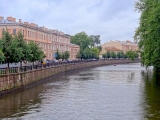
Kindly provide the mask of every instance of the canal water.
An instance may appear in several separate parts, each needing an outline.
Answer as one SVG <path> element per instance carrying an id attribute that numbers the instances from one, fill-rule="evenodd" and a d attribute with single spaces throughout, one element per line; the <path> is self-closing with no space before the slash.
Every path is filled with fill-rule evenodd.
<path id="1" fill-rule="evenodd" d="M 1 98 L 0 99 L 0 119 L 5 120 L 160 120 L 160 86 L 155 80 L 152 68 L 151 66 L 147 72 L 144 67 L 141 67 L 140 63 L 135 63 L 133 64 L 126 64 L 114 66 L 112 65 L 87 69 L 87 70 L 75 72 L 68 74 L 59 77 L 42 84 L 35 86 L 24 91 L 15 92 Z"/>

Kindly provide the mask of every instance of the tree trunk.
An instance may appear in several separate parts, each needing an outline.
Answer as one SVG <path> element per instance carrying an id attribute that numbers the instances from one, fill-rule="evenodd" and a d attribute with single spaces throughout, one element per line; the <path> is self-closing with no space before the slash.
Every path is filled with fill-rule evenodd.
<path id="1" fill-rule="evenodd" d="M 7 65 L 9 69 L 9 62 L 7 62 Z"/>

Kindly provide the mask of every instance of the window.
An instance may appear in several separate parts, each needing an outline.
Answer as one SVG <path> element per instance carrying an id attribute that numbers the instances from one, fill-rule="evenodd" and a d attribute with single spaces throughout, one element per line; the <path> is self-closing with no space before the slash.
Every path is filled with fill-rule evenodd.
<path id="1" fill-rule="evenodd" d="M 52 47 L 50 43 L 50 50 L 52 50 Z"/>
<path id="2" fill-rule="evenodd" d="M 29 30 L 28 32 L 28 38 L 29 36 Z"/>
<path id="3" fill-rule="evenodd" d="M 51 58 L 51 53 L 49 53 L 49 58 Z"/>
<path id="4" fill-rule="evenodd" d="M 16 34 L 16 29 L 13 29 L 13 34 Z"/>
<path id="5" fill-rule="evenodd" d="M 23 36 L 24 34 L 24 29 L 23 31 Z"/>

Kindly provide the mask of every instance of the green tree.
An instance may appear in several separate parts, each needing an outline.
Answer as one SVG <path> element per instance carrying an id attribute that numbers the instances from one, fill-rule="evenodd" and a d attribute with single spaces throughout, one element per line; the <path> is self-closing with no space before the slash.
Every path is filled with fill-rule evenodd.
<path id="1" fill-rule="evenodd" d="M 75 44 L 80 46 L 80 50 L 82 50 L 82 51 L 87 48 L 89 48 L 89 47 L 91 44 L 91 37 L 89 37 L 85 32 L 81 32 L 79 33 L 78 33 L 75 35 L 71 37 L 71 43 Z"/>
<path id="2" fill-rule="evenodd" d="M 117 58 L 117 56 L 115 52 L 113 50 L 111 53 L 111 57 L 113 58 Z"/>
<path id="3" fill-rule="evenodd" d="M 55 55 L 56 53 L 56 59 L 58 60 L 62 58 L 62 56 L 58 49 L 57 48 Z"/>
<path id="4" fill-rule="evenodd" d="M 117 58 L 120 58 L 118 59 L 122 58 L 121 52 L 118 52 L 117 54 Z"/>
<path id="5" fill-rule="evenodd" d="M 62 61 L 65 59 L 65 55 L 62 51 L 61 57 Z"/>
<path id="6" fill-rule="evenodd" d="M 99 49 L 99 54 L 102 49 L 102 47 L 100 46 L 96 47 Z"/>
<path id="7" fill-rule="evenodd" d="M 123 58 L 124 58 L 124 52 L 122 51 L 117 53 L 117 58 L 120 58 L 118 59 Z"/>
<path id="8" fill-rule="evenodd" d="M 28 45 L 28 46 L 31 51 L 31 55 L 29 59 L 29 61 L 33 62 L 33 65 L 35 61 L 40 61 L 45 57 L 44 53 L 40 47 L 37 45 L 39 44 L 37 44 L 32 41 L 30 41 Z"/>
<path id="9" fill-rule="evenodd" d="M 140 23 L 139 21 L 139 26 L 136 30 L 134 37 L 135 41 L 137 41 L 140 49 L 141 57 L 141 63 L 147 67 L 151 65 L 152 65 L 156 68 L 160 69 L 160 32 L 160 13 L 159 15 L 160 7 L 160 1 L 158 0 L 138 0 L 135 5 L 137 11 L 141 12 Z"/>
<path id="10" fill-rule="evenodd" d="M 14 38 L 15 40 L 18 44 L 18 46 L 17 47 L 22 49 L 22 54 L 20 60 L 21 66 L 22 68 L 22 62 L 26 63 L 26 62 L 31 60 L 32 56 L 33 57 L 31 53 L 31 48 L 30 50 L 29 46 L 24 39 L 24 38 L 23 34 L 19 31 L 15 36 Z"/>
<path id="11" fill-rule="evenodd" d="M 121 58 L 124 58 L 124 52 L 122 51 L 119 53 L 121 54 Z"/>
<path id="12" fill-rule="evenodd" d="M 70 56 L 70 55 L 69 51 L 65 51 L 64 54 L 65 58 L 63 59 L 67 60 Z"/>
<path id="13" fill-rule="evenodd" d="M 91 48 L 91 53 L 94 54 L 90 57 L 95 58 L 99 58 L 99 49 L 95 47 L 93 48 Z"/>
<path id="14" fill-rule="evenodd" d="M 0 44 L 0 62 L 1 62 L 5 61 L 5 57 L 3 52 L 2 49 L 2 47 L 3 49 L 2 44 Z"/>
<path id="15" fill-rule="evenodd" d="M 112 52 L 108 51 L 106 53 L 106 58 L 111 58 L 111 53 Z"/>
<path id="16" fill-rule="evenodd" d="M 91 54 L 90 50 L 91 49 L 87 48 L 85 50 L 84 48 L 83 54 L 83 58 L 86 59 L 90 58 Z"/>
<path id="17" fill-rule="evenodd" d="M 108 57 L 107 56 L 104 52 L 104 54 L 102 54 L 102 56 L 104 59 Z"/>
<path id="18" fill-rule="evenodd" d="M 136 55 L 135 51 L 129 50 L 131 51 L 127 51 L 126 54 L 128 57 L 129 58 L 133 61 L 135 60 L 136 56 Z"/>
<path id="19" fill-rule="evenodd" d="M 2 46 L 2 50 L 4 57 L 5 61 L 8 65 L 9 68 L 9 63 L 19 62 L 23 54 L 22 53 L 22 49 L 18 47 L 18 42 L 14 39 L 13 38 L 12 34 L 11 34 L 7 31 L 3 31 L 2 37 L 0 41 L 0 46 Z"/>
<path id="20" fill-rule="evenodd" d="M 136 51 L 135 53 L 135 58 L 138 58 L 139 56 L 139 55 Z"/>
<path id="21" fill-rule="evenodd" d="M 128 58 L 128 56 L 125 52 L 124 57 L 124 58 Z"/>
<path id="22" fill-rule="evenodd" d="M 98 47 L 101 42 L 100 37 L 100 35 L 92 35 L 90 36 L 91 40 L 91 47 L 96 47 L 94 46 Z"/>

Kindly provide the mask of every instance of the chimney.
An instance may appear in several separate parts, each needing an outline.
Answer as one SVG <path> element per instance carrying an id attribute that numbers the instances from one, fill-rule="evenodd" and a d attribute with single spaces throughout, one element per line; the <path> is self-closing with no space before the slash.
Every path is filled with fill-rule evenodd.
<path id="1" fill-rule="evenodd" d="M 35 24 L 34 23 L 30 23 L 30 26 L 35 27 Z"/>
<path id="2" fill-rule="evenodd" d="M 28 25 L 29 23 L 28 22 L 24 22 L 24 24 Z"/>
<path id="3" fill-rule="evenodd" d="M 60 35 L 64 35 L 64 33 L 60 31 Z"/>
<path id="4" fill-rule="evenodd" d="M 12 21 L 12 17 L 7 17 L 7 19 L 8 21 Z"/>
<path id="5" fill-rule="evenodd" d="M 16 18 L 12 18 L 12 21 L 15 22 L 16 22 Z"/>
<path id="6" fill-rule="evenodd" d="M 0 20 L 1 20 L 5 17 L 0 16 Z"/>
<path id="7" fill-rule="evenodd" d="M 42 30 L 45 30 L 45 27 L 43 25 Z"/>
<path id="8" fill-rule="evenodd" d="M 19 19 L 19 23 L 22 23 L 21 19 Z"/>

